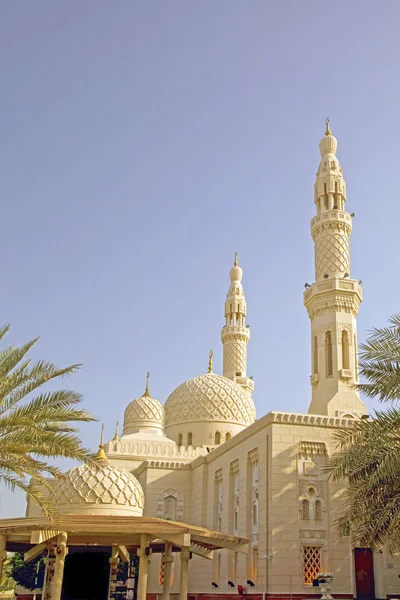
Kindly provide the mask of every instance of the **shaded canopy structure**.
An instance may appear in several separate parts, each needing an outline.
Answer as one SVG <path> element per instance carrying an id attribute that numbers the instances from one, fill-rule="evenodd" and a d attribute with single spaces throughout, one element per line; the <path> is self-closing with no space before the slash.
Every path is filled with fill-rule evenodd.
<path id="1" fill-rule="evenodd" d="M 130 554 L 137 552 L 139 559 L 138 600 L 146 600 L 148 563 L 151 552 L 162 553 L 165 572 L 163 592 L 163 600 L 169 600 L 169 572 L 173 558 L 171 552 L 179 552 L 181 561 L 180 600 L 186 600 L 188 591 L 188 575 L 189 561 L 192 554 L 208 559 L 212 558 L 214 549 L 227 549 L 235 552 L 248 553 L 248 540 L 192 525 L 150 517 L 64 514 L 59 516 L 53 523 L 44 517 L 7 519 L 0 520 L 0 548 L 1 568 L 7 551 L 25 552 L 25 560 L 29 561 L 47 550 L 55 557 L 49 577 L 45 577 L 46 599 L 51 600 L 60 600 L 62 588 L 65 557 L 68 552 L 78 552 L 80 548 L 93 546 L 97 551 L 110 552 L 110 574 L 109 597 L 111 588 L 113 570 L 120 558 L 128 563 Z"/>

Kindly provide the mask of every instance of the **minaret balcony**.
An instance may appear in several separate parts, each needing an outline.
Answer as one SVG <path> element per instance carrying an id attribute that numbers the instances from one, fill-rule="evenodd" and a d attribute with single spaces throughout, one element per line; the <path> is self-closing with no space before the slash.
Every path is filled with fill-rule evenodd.
<path id="1" fill-rule="evenodd" d="M 323 223 L 332 221 L 339 222 L 343 222 L 348 224 L 352 227 L 352 216 L 345 211 L 333 209 L 334 210 L 327 210 L 320 213 L 313 218 L 310 223 L 311 231 L 315 228 L 315 226 Z"/>
<path id="2" fill-rule="evenodd" d="M 339 291 L 344 293 L 348 292 L 357 294 L 361 303 L 362 299 L 362 291 L 361 284 L 356 280 L 345 278 L 333 278 L 318 282 L 315 282 L 304 291 L 304 303 L 307 304 L 311 297 L 333 291 Z"/>

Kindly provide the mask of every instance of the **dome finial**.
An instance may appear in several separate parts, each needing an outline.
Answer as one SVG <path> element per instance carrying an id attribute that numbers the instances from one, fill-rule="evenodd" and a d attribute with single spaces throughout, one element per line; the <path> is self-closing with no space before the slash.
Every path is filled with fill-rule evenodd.
<path id="1" fill-rule="evenodd" d="M 99 448 L 99 449 L 95 456 L 95 460 L 107 460 L 107 456 L 104 450 L 104 424 L 102 424 L 100 441 Z"/>
<path id="2" fill-rule="evenodd" d="M 146 386 L 145 391 L 143 395 L 145 397 L 150 397 L 151 395 L 149 391 L 149 382 L 150 372 L 147 372 L 146 379 Z"/>
<path id="3" fill-rule="evenodd" d="M 234 266 L 238 266 L 238 253 L 236 250 L 234 257 Z"/>
<path id="4" fill-rule="evenodd" d="M 114 442 L 118 442 L 119 441 L 119 437 L 118 426 L 119 424 L 117 420 L 116 424 L 116 428 L 114 437 L 112 441 Z"/>
<path id="5" fill-rule="evenodd" d="M 330 126 L 330 117 L 327 117 L 326 122 L 325 120 L 326 128 L 325 134 L 326 136 L 331 135 Z"/>
<path id="6" fill-rule="evenodd" d="M 213 367 L 213 350 L 210 350 L 209 356 L 208 373 L 212 373 Z"/>

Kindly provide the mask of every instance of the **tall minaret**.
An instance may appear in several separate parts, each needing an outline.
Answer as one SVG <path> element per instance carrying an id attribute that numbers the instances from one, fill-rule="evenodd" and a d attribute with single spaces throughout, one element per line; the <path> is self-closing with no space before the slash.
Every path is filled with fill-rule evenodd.
<path id="1" fill-rule="evenodd" d="M 234 265 L 230 272 L 230 279 L 231 281 L 225 304 L 225 315 L 226 323 L 221 332 L 221 338 L 223 345 L 223 375 L 228 378 L 233 380 L 251 394 L 254 389 L 254 384 L 253 380 L 247 377 L 247 347 L 250 337 L 250 328 L 245 324 L 246 310 L 246 302 L 243 288 L 241 284 L 243 272 L 238 263 L 238 255 L 235 253 Z"/>
<path id="2" fill-rule="evenodd" d="M 332 416 L 349 416 L 358 417 L 368 412 L 353 385 L 358 381 L 356 318 L 362 298 L 362 290 L 359 282 L 350 278 L 350 263 L 349 240 L 352 229 L 352 216 L 345 211 L 346 193 L 345 181 L 336 155 L 337 139 L 331 134 L 327 118 L 326 125 L 326 132 L 319 145 L 321 157 L 314 188 L 314 199 L 316 207 L 316 215 L 311 222 L 311 233 L 315 246 L 315 282 L 304 291 L 304 300 L 311 322 L 311 371 L 312 399 L 308 413 L 313 414 L 320 414 Z"/>

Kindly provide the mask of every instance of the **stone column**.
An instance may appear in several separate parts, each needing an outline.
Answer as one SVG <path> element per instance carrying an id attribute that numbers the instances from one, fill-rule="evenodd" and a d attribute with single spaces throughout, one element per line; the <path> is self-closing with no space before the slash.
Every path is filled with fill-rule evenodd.
<path id="1" fill-rule="evenodd" d="M 67 540 L 67 532 L 61 532 L 58 537 L 58 541 L 56 549 L 56 554 L 54 575 L 52 584 L 51 595 L 52 600 L 60 600 L 61 596 L 64 569 L 65 557 L 68 551 L 66 546 Z"/>
<path id="2" fill-rule="evenodd" d="M 170 594 L 170 588 L 171 568 L 174 558 L 172 555 L 172 544 L 166 541 L 165 546 L 164 554 L 162 556 L 162 562 L 164 565 L 164 574 L 163 593 L 162 600 L 169 600 Z"/>
<path id="3" fill-rule="evenodd" d="M 6 536 L 2 535 L 0 535 L 0 580 L 1 578 L 3 569 L 3 565 L 5 560 L 7 556 L 6 547 Z"/>
<path id="4" fill-rule="evenodd" d="M 188 590 L 188 564 L 190 556 L 190 552 L 189 547 L 183 546 L 181 550 L 180 556 L 181 560 L 180 586 L 180 593 L 179 600 L 187 600 Z"/>
<path id="5" fill-rule="evenodd" d="M 111 556 L 109 560 L 110 566 L 109 582 L 108 597 L 110 600 L 111 596 L 111 592 L 115 592 L 118 561 L 119 561 L 118 552 L 118 545 L 112 545 Z"/>
<path id="6" fill-rule="evenodd" d="M 149 540 L 150 538 L 148 534 L 141 534 L 141 544 L 138 550 L 139 560 L 139 574 L 138 585 L 137 600 L 146 600 L 147 589 L 148 569 L 148 563 L 149 559 L 148 548 Z"/>

